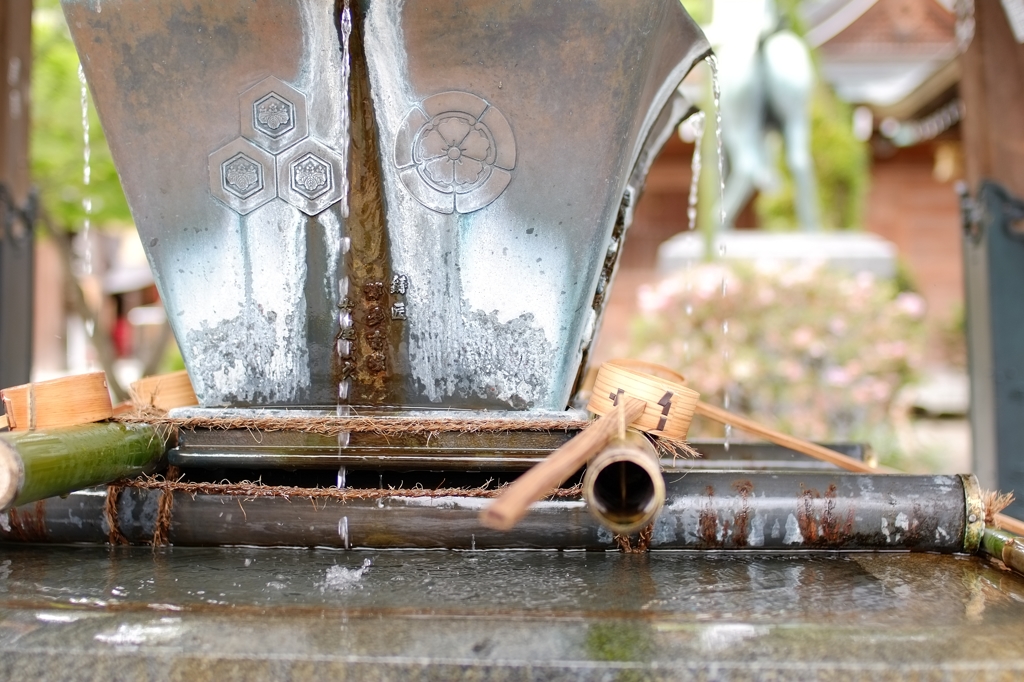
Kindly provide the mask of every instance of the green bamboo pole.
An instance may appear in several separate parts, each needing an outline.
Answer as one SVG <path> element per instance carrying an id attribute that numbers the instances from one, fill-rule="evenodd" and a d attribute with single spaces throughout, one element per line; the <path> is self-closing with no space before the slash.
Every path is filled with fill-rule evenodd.
<path id="1" fill-rule="evenodd" d="M 31 502 L 136 475 L 153 468 L 162 458 L 167 444 L 154 427 L 144 424 L 98 423 L 50 430 L 0 434 L 0 511 Z"/>
<path id="2" fill-rule="evenodd" d="M 982 539 L 981 548 L 982 552 L 1000 560 L 1008 567 L 1020 574 L 1024 575 L 1024 538 L 1015 535 L 1000 529 L 992 528 L 986 528 Z"/>

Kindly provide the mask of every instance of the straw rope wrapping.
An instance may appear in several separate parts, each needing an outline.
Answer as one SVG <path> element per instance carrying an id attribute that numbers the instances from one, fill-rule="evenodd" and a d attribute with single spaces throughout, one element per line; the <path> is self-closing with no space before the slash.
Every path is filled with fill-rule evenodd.
<path id="1" fill-rule="evenodd" d="M 475 433 L 480 432 L 529 431 L 564 431 L 581 430 L 589 424 L 589 420 L 576 419 L 499 418 L 495 419 L 469 418 L 365 417 L 358 416 L 226 418 L 193 417 L 189 418 L 174 418 L 149 410 L 138 410 L 133 413 L 118 416 L 116 420 L 125 423 L 144 423 L 159 427 L 194 430 L 200 429 L 221 430 L 240 429 L 265 432 L 292 431 L 329 436 L 335 436 L 344 433 L 373 433 L 386 436 L 409 434 L 431 434 L 445 432 Z"/>
<path id="2" fill-rule="evenodd" d="M 448 497 L 455 496 L 478 498 L 491 498 L 500 496 L 507 484 L 492 489 L 486 484 L 476 488 L 440 488 L 436 489 L 416 488 L 308 488 L 293 486 L 268 486 L 259 481 L 224 482 L 220 483 L 192 482 L 166 479 L 160 476 L 146 476 L 120 483 L 125 487 L 146 490 L 157 490 L 166 493 L 180 492 L 194 497 L 198 495 L 220 495 L 251 499 L 272 497 L 290 499 L 353 501 L 372 500 L 401 497 L 414 498 Z M 566 488 L 560 488 L 551 492 L 547 499 L 580 499 L 582 486 L 577 485 Z"/>
<path id="3" fill-rule="evenodd" d="M 164 431 L 161 436 L 168 437 L 177 429 L 244 430 L 259 432 L 291 431 L 329 436 L 336 436 L 342 433 L 372 433 L 385 436 L 414 435 L 427 435 L 441 433 L 488 433 L 515 431 L 583 431 L 593 421 L 582 419 L 492 418 L 464 418 L 368 417 L 356 416 L 228 418 L 175 418 L 151 407 L 136 405 L 135 411 L 114 417 L 118 422 L 147 424 Z M 695 458 L 701 456 L 684 441 L 671 438 L 666 434 L 648 433 L 662 456 Z"/>

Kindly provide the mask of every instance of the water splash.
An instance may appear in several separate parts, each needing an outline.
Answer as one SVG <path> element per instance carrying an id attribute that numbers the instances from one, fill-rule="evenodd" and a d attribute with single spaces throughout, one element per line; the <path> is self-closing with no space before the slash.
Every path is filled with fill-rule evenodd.
<path id="1" fill-rule="evenodd" d="M 363 560 L 361 567 L 355 569 L 351 569 L 336 565 L 327 569 L 324 581 L 321 586 L 321 592 L 325 592 L 328 590 L 343 591 L 357 587 L 361 578 L 372 565 L 371 559 L 367 558 Z"/>
<path id="2" fill-rule="evenodd" d="M 724 200 L 725 183 L 724 178 L 724 160 L 721 115 L 720 103 L 721 99 L 721 90 L 717 59 L 713 54 L 705 58 L 710 71 L 715 114 L 715 124 L 717 163 L 719 186 L 718 204 L 719 208 L 717 236 L 717 248 L 719 261 L 724 261 L 727 250 L 724 235 L 726 224 L 726 212 Z M 730 357 L 728 339 L 729 321 L 726 317 L 722 324 L 721 348 L 725 378 L 723 389 L 723 407 L 728 410 L 730 406 L 731 381 L 729 377 L 729 361 Z M 728 273 L 724 268 L 721 286 L 721 297 L 723 304 L 728 294 Z M 732 427 L 726 424 L 724 432 L 724 450 L 729 451 Z"/>
<path id="3" fill-rule="evenodd" d="M 78 77 L 80 84 L 80 102 L 83 137 L 83 193 L 82 204 L 85 215 L 81 236 L 84 245 L 83 266 L 84 274 L 88 275 L 92 274 L 93 269 L 91 243 L 91 217 L 93 209 L 92 202 L 89 192 L 91 181 L 91 151 L 88 85 L 82 64 L 80 63 L 78 69 Z"/>

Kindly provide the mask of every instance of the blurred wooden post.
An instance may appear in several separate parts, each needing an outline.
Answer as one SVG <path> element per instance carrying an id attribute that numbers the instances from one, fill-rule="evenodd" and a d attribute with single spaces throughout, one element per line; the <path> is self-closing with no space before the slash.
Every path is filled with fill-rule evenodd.
<path id="1" fill-rule="evenodd" d="M 1017 492 L 1018 500 L 1007 511 L 1017 517 L 1024 513 L 1024 453 L 1019 446 L 1024 440 L 1024 350 L 1024 310 L 1020 302 L 1024 294 L 1024 239 L 1019 198 L 1024 198 L 1024 45 L 1017 42 L 1003 4 L 1013 10 L 1020 0 L 973 0 L 974 37 L 961 59 L 962 72 L 959 89 L 965 109 L 962 125 L 969 199 L 965 204 L 964 268 L 965 276 L 965 302 L 970 369 L 972 444 L 975 472 L 985 488 Z"/>
<path id="2" fill-rule="evenodd" d="M 971 193 L 975 192 L 981 179 L 996 180 L 1018 197 L 1024 197 L 1024 46 L 1016 41 L 1001 2 L 997 0 L 974 0 L 975 36 L 961 59 L 962 74 L 959 87 L 966 111 L 962 125 L 967 177 Z"/>
<path id="3" fill-rule="evenodd" d="M 32 339 L 34 255 L 32 230 L 23 212 L 29 208 L 31 190 L 29 170 L 29 133 L 32 0 L 0 0 L 0 388 L 25 383 L 30 378 Z"/>

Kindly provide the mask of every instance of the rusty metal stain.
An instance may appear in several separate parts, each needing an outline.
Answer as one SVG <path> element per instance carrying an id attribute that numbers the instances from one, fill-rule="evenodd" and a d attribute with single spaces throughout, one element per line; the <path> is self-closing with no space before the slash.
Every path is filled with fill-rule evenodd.
<path id="1" fill-rule="evenodd" d="M 45 523 L 46 508 L 44 500 L 40 500 L 33 505 L 30 512 L 25 506 L 9 509 L 8 516 L 10 528 L 9 538 L 23 542 L 43 542 L 47 540 L 47 533 Z"/>
<path id="2" fill-rule="evenodd" d="M 716 490 L 711 486 L 707 486 L 705 493 L 708 499 L 706 505 L 703 505 L 699 514 L 699 519 L 698 536 L 703 547 L 718 547 L 722 544 L 718 537 L 718 517 L 714 507 L 714 503 L 713 498 Z"/>
<path id="3" fill-rule="evenodd" d="M 733 542 L 736 547 L 740 548 L 744 548 L 748 546 L 748 538 L 750 527 L 750 520 L 749 497 L 754 488 L 752 482 L 748 480 L 742 480 L 733 484 L 733 488 L 739 493 L 741 500 L 741 508 L 739 512 L 734 515 L 734 537 Z"/>
<path id="4" fill-rule="evenodd" d="M 351 364 L 337 367 L 337 379 L 353 378 L 349 402 L 376 404 L 402 401 L 394 373 L 387 371 L 393 366 L 402 331 L 401 326 L 391 324 L 386 311 L 392 307 L 384 281 L 389 281 L 389 247 L 383 194 L 379 142 L 375 133 L 374 110 L 362 38 L 363 23 L 358 6 L 353 8 L 353 25 L 350 86 L 351 117 L 350 214 L 345 228 L 351 239 L 351 249 L 346 256 L 346 267 L 352 291 L 361 292 L 351 314 L 356 332 Z"/>
<path id="5" fill-rule="evenodd" d="M 854 512 L 852 508 L 847 509 L 845 522 L 839 517 L 841 516 L 837 511 L 837 489 L 835 484 L 830 484 L 825 495 L 825 509 L 821 520 L 822 538 L 826 545 L 832 547 L 839 547 L 845 545 L 852 533 L 854 520 Z"/>
<path id="6" fill-rule="evenodd" d="M 798 505 L 796 517 L 803 540 L 805 544 L 813 545 L 818 543 L 818 528 L 814 512 L 815 500 L 820 499 L 821 495 L 817 490 L 805 488 L 801 485 L 801 494 L 798 500 Z"/>

